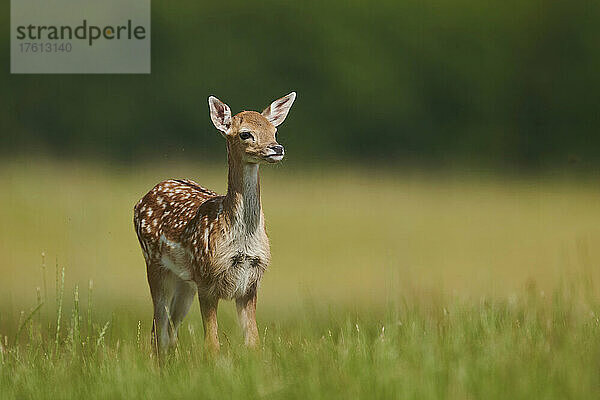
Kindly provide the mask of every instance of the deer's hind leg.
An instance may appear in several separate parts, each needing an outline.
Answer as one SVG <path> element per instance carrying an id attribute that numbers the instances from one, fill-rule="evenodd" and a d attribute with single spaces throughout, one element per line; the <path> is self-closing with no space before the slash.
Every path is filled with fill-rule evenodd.
<path id="1" fill-rule="evenodd" d="M 177 335 L 178 329 L 185 316 L 186 316 L 196 295 L 197 287 L 194 282 L 186 281 L 176 277 L 175 289 L 171 300 L 170 307 L 171 329 L 172 327 L 170 338 L 170 345 L 174 345 L 177 339 Z"/>
<path id="2" fill-rule="evenodd" d="M 148 280 L 154 307 L 153 334 L 153 346 L 159 353 L 163 353 L 176 343 L 178 329 L 183 319 L 187 314 L 194 299 L 197 291 L 196 284 L 191 282 L 180 279 L 176 274 L 165 268 L 158 262 L 148 264 Z"/>
<path id="3" fill-rule="evenodd" d="M 172 342 L 171 338 L 170 319 L 171 312 L 170 308 L 174 296 L 178 278 L 173 273 L 166 269 L 162 268 L 159 262 L 149 262 L 147 272 L 151 295 L 154 309 L 152 335 L 152 343 L 154 350 L 161 354 L 167 351 L 170 343 Z"/>

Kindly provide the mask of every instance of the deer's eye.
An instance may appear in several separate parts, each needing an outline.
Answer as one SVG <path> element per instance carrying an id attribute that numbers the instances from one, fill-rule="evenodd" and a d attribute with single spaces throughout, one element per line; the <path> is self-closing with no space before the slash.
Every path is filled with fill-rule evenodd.
<path id="1" fill-rule="evenodd" d="M 248 132 L 241 132 L 239 135 L 239 136 L 242 140 L 246 140 L 254 137 L 252 135 Z"/>

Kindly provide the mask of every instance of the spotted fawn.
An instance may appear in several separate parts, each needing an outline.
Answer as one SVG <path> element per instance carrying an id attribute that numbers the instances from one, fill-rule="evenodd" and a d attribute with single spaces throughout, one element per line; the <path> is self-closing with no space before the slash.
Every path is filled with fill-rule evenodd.
<path id="1" fill-rule="evenodd" d="M 208 99 L 211 120 L 226 140 L 229 170 L 227 194 L 223 196 L 204 188 L 193 181 L 184 179 L 173 179 L 160 182 L 134 206 L 134 225 L 147 266 L 147 276 L 154 307 L 153 344 L 161 355 L 176 343 L 178 328 L 189 309 L 197 293 L 204 326 L 206 349 L 217 352 L 219 345 L 217 326 L 217 307 L 220 299 L 235 299 L 239 319 L 247 345 L 254 348 L 260 340 L 255 317 L 258 285 L 270 261 L 270 250 L 260 198 L 259 165 L 277 163 L 284 158 L 284 149 L 276 140 L 277 126 L 283 123 L 296 97 L 293 92 L 273 102 L 264 112 L 244 111 L 232 116 L 230 107 L 211 95 Z"/>

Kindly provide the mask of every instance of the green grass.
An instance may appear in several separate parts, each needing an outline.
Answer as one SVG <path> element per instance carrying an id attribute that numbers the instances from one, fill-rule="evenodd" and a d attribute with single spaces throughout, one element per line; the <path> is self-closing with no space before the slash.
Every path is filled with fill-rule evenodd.
<path id="1" fill-rule="evenodd" d="M 328 169 L 296 173 L 291 166 L 263 171 L 263 200 L 274 257 L 260 290 L 258 312 L 261 346 L 257 352 L 245 350 L 231 303 L 223 302 L 219 311 L 221 353 L 213 358 L 204 356 L 202 327 L 196 303 L 183 324 L 176 353 L 161 362 L 151 355 L 150 340 L 151 309 L 142 258 L 131 225 L 131 208 L 139 196 L 161 178 L 187 176 L 222 192 L 225 171 L 193 165 L 164 165 L 127 170 L 97 166 L 20 160 L 0 168 L 0 185 L 11 189 L 0 193 L 0 382 L 0 398 L 298 398 L 533 399 L 596 398 L 600 397 L 600 304 L 597 285 L 600 256 L 600 192 L 592 182 L 554 178 L 518 180 L 462 173 L 439 176 L 393 171 Z"/>
<path id="2" fill-rule="evenodd" d="M 93 320 L 88 325 L 87 312 L 75 309 L 67 314 L 56 343 L 56 322 L 38 322 L 35 316 L 27 323 L 18 346 L 10 338 L 1 353 L 0 394 L 3 398 L 211 398 L 406 398 L 425 399 L 448 398 L 524 399 L 539 398 L 596 398 L 600 393 L 600 329 L 598 305 L 573 300 L 576 295 L 558 292 L 548 299 L 532 288 L 520 296 L 504 301 L 485 299 L 475 302 L 452 298 L 426 304 L 390 304 L 383 310 L 347 310 L 307 304 L 303 310 L 280 321 L 276 314 L 261 317 L 261 348 L 255 352 L 244 348 L 231 316 L 222 319 L 222 353 L 213 359 L 203 353 L 201 324 L 196 314 L 183 324 L 178 350 L 170 358 L 159 362 L 152 354 L 148 339 L 148 323 L 138 325 L 132 315 L 114 315 L 105 322 Z"/>

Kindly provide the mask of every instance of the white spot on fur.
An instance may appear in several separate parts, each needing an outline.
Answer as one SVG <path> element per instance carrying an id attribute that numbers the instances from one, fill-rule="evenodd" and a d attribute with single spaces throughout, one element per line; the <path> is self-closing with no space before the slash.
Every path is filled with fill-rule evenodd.
<path id="1" fill-rule="evenodd" d="M 208 253 L 209 249 L 208 245 L 209 243 L 208 239 L 209 233 L 207 229 L 204 229 L 204 248 L 206 253 Z"/>

